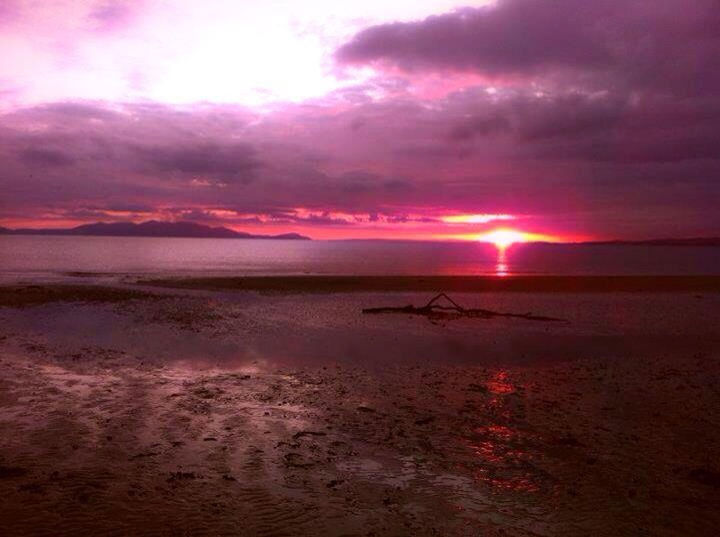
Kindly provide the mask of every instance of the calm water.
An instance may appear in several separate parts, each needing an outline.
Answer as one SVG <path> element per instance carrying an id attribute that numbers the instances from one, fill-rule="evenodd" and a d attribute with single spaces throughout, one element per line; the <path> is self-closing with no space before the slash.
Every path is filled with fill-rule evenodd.
<path id="1" fill-rule="evenodd" d="M 401 242 L 389 241 L 291 241 L 267 240 L 99 237 L 0 236 L 0 273 L 3 277 L 60 274 L 74 271 L 119 273 L 209 274 L 524 274 L 720 274 L 720 247 L 598 246 L 516 244 L 501 253 L 492 245 L 480 243 Z"/>

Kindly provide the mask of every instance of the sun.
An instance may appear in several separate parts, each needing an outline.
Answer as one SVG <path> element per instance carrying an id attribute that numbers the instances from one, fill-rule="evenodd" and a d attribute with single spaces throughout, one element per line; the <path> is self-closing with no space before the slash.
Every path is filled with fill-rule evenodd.
<path id="1" fill-rule="evenodd" d="M 532 232 L 521 231 L 508 228 L 496 228 L 480 233 L 471 233 L 451 235 L 445 235 L 444 238 L 456 239 L 489 243 L 494 245 L 500 250 L 506 249 L 512 245 L 518 243 L 545 242 L 559 242 L 556 236 Z"/>
<path id="2" fill-rule="evenodd" d="M 515 243 L 528 242 L 529 239 L 526 233 L 508 229 L 497 229 L 480 235 L 476 238 L 481 241 L 493 243 L 498 249 L 505 249 Z"/>

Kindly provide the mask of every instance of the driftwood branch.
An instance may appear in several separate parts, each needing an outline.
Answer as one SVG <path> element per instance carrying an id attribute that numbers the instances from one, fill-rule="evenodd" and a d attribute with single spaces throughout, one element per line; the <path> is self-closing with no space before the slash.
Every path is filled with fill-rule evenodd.
<path id="1" fill-rule="evenodd" d="M 530 312 L 525 314 L 500 312 L 486 309 L 476 308 L 465 308 L 461 306 L 444 293 L 440 293 L 431 299 L 428 303 L 423 306 L 418 307 L 411 305 L 396 307 L 388 307 L 366 308 L 361 311 L 366 314 L 373 314 L 396 313 L 425 316 L 432 320 L 441 319 L 454 319 L 463 317 L 488 319 L 495 317 L 504 317 L 517 318 L 535 321 L 545 321 L 560 322 L 566 320 L 547 316 L 534 315 Z M 443 298 L 448 301 L 451 305 L 442 305 L 437 302 Z"/>

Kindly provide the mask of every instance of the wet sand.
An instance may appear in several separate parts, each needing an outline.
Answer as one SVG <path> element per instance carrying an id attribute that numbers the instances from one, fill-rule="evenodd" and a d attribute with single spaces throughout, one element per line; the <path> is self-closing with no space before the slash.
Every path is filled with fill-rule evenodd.
<path id="1" fill-rule="evenodd" d="M 465 304 L 567 317 L 568 323 L 537 323 L 516 319 L 462 319 L 439 323 L 415 316 L 362 316 L 361 307 L 426 302 L 429 293 L 377 292 L 277 294 L 198 288 L 153 292 L 151 287 L 46 286 L 3 288 L 0 292 L 0 514 L 4 535 L 608 535 L 716 535 L 720 520 L 720 329 L 716 324 L 720 295 L 712 292 L 461 294 L 453 296 Z"/>
<path id="2" fill-rule="evenodd" d="M 87 285 L 83 286 L 77 285 L 15 285 L 11 286 L 0 286 L 0 306 L 17 308 L 54 302 L 78 302 L 91 303 L 95 302 L 110 303 L 136 299 L 150 299 L 156 296 L 142 291 Z"/>
<path id="3" fill-rule="evenodd" d="M 223 289 L 282 292 L 391 292 L 414 291 L 441 292 L 566 292 L 574 293 L 604 292 L 720 292 L 720 275 L 691 276 L 508 276 L 504 277 L 490 276 L 265 276 L 245 277 L 159 278 L 140 280 L 142 284 L 163 287 L 191 289 Z"/>

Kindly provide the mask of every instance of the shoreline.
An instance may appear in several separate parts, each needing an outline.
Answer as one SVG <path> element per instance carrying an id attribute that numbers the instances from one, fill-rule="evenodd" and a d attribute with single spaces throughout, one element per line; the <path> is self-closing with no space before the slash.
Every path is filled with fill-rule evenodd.
<path id="1" fill-rule="evenodd" d="M 262 291 L 295 293 L 392 292 L 466 292 L 470 293 L 493 292 L 512 292 L 533 293 L 559 292 L 568 293 L 643 292 L 720 292 L 720 275 L 663 276 L 494 276 L 328 276 L 276 276 L 173 278 L 141 279 L 135 282 L 140 285 L 168 288 L 185 289 Z"/>

